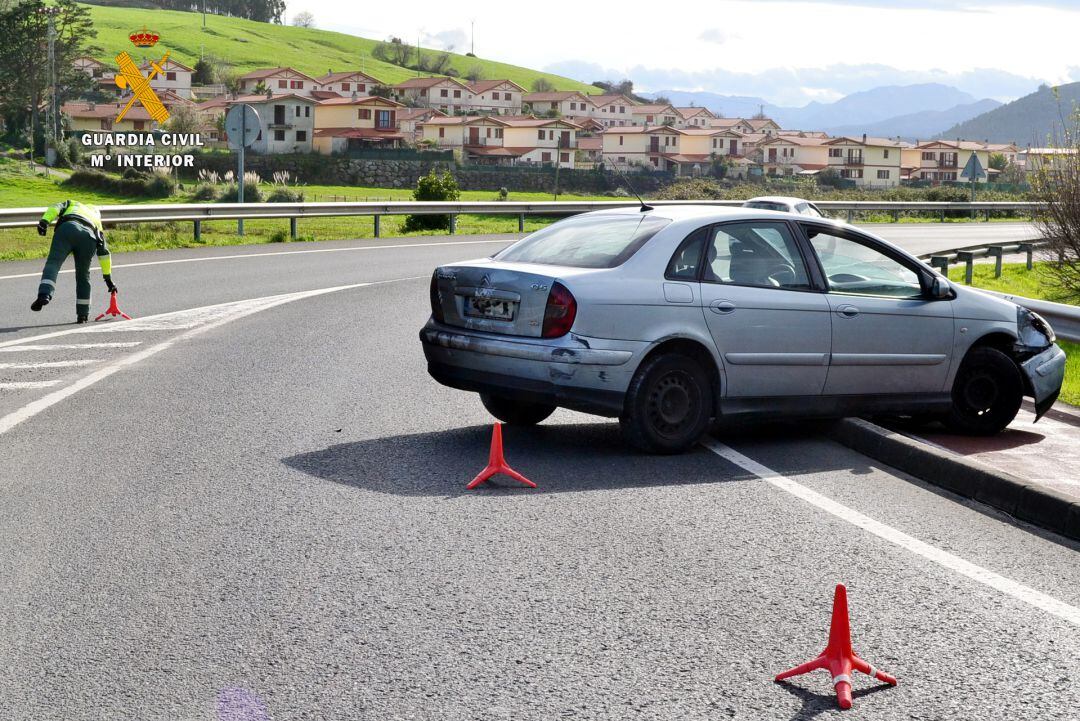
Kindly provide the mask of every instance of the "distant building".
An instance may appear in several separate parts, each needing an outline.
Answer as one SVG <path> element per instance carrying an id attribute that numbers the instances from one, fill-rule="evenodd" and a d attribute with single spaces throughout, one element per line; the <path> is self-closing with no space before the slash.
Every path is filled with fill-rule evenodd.
<path id="1" fill-rule="evenodd" d="M 396 148 L 405 138 L 398 127 L 397 113 L 403 106 L 395 101 L 379 97 L 357 95 L 349 98 L 339 97 L 319 101 L 315 108 L 314 136 L 313 147 L 319 153 L 328 154 L 374 148 Z"/>
<path id="2" fill-rule="evenodd" d="M 919 154 L 919 164 L 911 175 L 912 180 L 930 181 L 934 183 L 960 181 L 970 182 L 970 179 L 959 177 L 971 155 L 975 154 L 986 174 L 977 182 L 987 182 L 991 175 L 999 172 L 989 168 L 990 151 L 986 144 L 972 141 L 939 141 L 920 142 L 914 148 Z"/>
<path id="3" fill-rule="evenodd" d="M 440 148 L 460 149 L 466 159 L 474 163 L 504 165 L 533 164 L 557 164 L 561 167 L 574 168 L 578 126 L 562 118 L 537 118 L 533 116 L 506 117 L 481 115 L 434 118 L 423 124 L 423 139 Z"/>
<path id="4" fill-rule="evenodd" d="M 150 81 L 151 87 L 157 92 L 169 91 L 183 98 L 192 98 L 192 78 L 194 73 L 193 69 L 169 57 L 164 64 L 158 64 L 165 73 L 156 73 Z M 140 69 L 144 75 L 149 75 L 153 69 L 147 60 L 140 65 Z"/>
<path id="5" fill-rule="evenodd" d="M 125 103 L 99 103 L 84 101 L 63 103 L 61 113 L 69 118 L 69 127 L 73 132 L 90 131 L 141 132 L 150 132 L 158 129 L 158 125 L 141 105 L 137 104 L 130 108 L 119 123 L 114 121 L 124 107 Z"/>
<path id="6" fill-rule="evenodd" d="M 422 127 L 424 123 L 435 117 L 446 117 L 446 113 L 434 108 L 418 108 L 400 107 L 397 111 L 398 128 L 404 137 L 405 142 L 416 143 L 422 139 L 423 135 Z"/>
<path id="7" fill-rule="evenodd" d="M 528 111 L 536 115 L 548 115 L 555 114 L 574 123 L 596 116 L 596 107 L 590 97 L 576 91 L 554 91 L 550 92 L 537 92 L 529 93 L 523 96 L 523 102 Z"/>
<path id="8" fill-rule="evenodd" d="M 666 125 L 672 127 L 676 127 L 681 117 L 676 109 L 672 105 L 654 104 L 636 105 L 631 108 L 632 124 L 644 127 Z"/>
<path id="9" fill-rule="evenodd" d="M 762 154 L 760 162 L 765 175 L 775 176 L 814 175 L 828 167 L 829 149 L 825 146 L 826 138 L 816 136 L 784 135 L 777 134 L 769 137 L 757 145 Z"/>
<path id="10" fill-rule="evenodd" d="M 701 128 L 706 128 L 711 127 L 711 121 L 716 119 L 716 115 L 704 107 L 676 107 L 675 110 L 678 116 L 676 121 L 676 125 L 681 128 L 688 128 L 692 127 Z"/>
<path id="11" fill-rule="evenodd" d="M 632 99 L 622 94 L 607 94 L 603 95 L 590 96 L 594 109 L 592 117 L 605 127 L 625 127 L 633 124 L 633 117 L 632 108 L 639 104 Z"/>
<path id="12" fill-rule="evenodd" d="M 521 114 L 525 88 L 512 81 L 503 79 L 495 80 L 480 80 L 467 84 L 473 95 L 471 108 L 483 112 L 511 115 Z"/>
<path id="13" fill-rule="evenodd" d="M 253 106 L 260 118 L 260 131 L 250 150 L 260 154 L 293 153 L 311 152 L 313 145 L 315 100 L 310 97 L 293 93 L 274 95 L 248 95 L 229 100 L 213 100 L 196 106 L 200 113 L 211 117 L 215 112 L 219 114 L 234 105 L 245 104 Z"/>
<path id="14" fill-rule="evenodd" d="M 901 179 L 903 149 L 911 145 L 895 139 L 869 137 L 864 134 L 861 138 L 839 137 L 823 142 L 828 152 L 828 166 L 838 172 L 841 178 L 853 181 L 856 186 L 884 188 L 896 187 Z"/>
<path id="15" fill-rule="evenodd" d="M 473 92 L 469 87 L 456 79 L 448 77 L 428 77 L 426 78 L 413 78 L 392 86 L 392 92 L 396 100 L 409 106 L 435 108 L 447 114 L 464 113 L 473 107 Z"/>
<path id="16" fill-rule="evenodd" d="M 255 70 L 241 76 L 239 80 L 241 93 L 254 94 L 261 83 L 270 92 L 276 94 L 290 94 L 308 97 L 318 88 L 318 83 L 314 78 L 289 67 L 280 67 Z"/>
<path id="17" fill-rule="evenodd" d="M 354 93 L 363 96 L 370 95 L 371 88 L 383 84 L 376 78 L 359 70 L 328 72 L 327 74 L 315 79 L 315 90 L 325 93 L 331 93 L 344 97 L 351 97 Z"/>

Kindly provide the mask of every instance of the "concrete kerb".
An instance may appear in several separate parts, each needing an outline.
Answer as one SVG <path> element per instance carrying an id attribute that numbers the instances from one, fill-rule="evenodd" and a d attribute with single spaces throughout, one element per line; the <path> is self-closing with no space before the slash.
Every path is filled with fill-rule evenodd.
<path id="1" fill-rule="evenodd" d="M 1014 517 L 1075 540 L 1080 540 L 1080 504 L 1071 497 L 953 453 L 945 449 L 921 442 L 862 419 L 851 418 L 839 421 L 829 427 L 828 434 L 831 438 L 861 453 L 956 494 L 982 502 Z"/>

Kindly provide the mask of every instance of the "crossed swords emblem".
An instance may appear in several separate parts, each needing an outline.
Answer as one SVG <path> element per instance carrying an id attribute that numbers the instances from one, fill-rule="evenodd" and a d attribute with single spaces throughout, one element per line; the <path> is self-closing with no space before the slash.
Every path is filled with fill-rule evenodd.
<path id="1" fill-rule="evenodd" d="M 166 74 L 162 67 L 167 61 L 170 53 L 166 52 L 160 61 L 150 61 L 151 70 L 148 75 L 144 77 L 128 53 L 124 51 L 115 57 L 120 71 L 115 77 L 114 81 L 118 87 L 122 89 L 129 88 L 132 92 L 132 96 L 116 118 L 118 124 L 137 100 L 142 104 L 152 119 L 160 124 L 169 118 L 169 113 L 149 83 L 157 76 Z"/>

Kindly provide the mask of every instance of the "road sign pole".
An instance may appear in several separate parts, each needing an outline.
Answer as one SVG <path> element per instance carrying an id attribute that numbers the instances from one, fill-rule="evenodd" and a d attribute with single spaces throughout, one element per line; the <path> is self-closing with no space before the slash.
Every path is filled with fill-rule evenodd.
<path id="1" fill-rule="evenodd" d="M 244 173 L 245 147 L 244 142 L 241 142 L 238 152 L 238 194 L 237 198 L 239 203 L 244 203 Z M 246 138 L 246 113 L 241 112 L 241 138 Z M 244 236 L 244 222 L 242 218 L 238 220 L 238 236 Z"/>

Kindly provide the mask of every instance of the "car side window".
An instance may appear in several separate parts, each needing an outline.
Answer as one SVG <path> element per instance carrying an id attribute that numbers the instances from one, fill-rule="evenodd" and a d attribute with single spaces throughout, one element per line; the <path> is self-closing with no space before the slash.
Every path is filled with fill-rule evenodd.
<path id="1" fill-rule="evenodd" d="M 822 265 L 830 293 L 907 298 L 921 297 L 923 293 L 918 273 L 876 249 L 851 239 L 831 234 L 823 229 L 805 226 L 811 244 Z"/>
<path id="2" fill-rule="evenodd" d="M 704 243 L 709 238 L 711 227 L 705 226 L 694 231 L 682 242 L 671 259 L 665 273 L 665 278 L 673 280 L 696 280 L 698 276 L 699 266 Z"/>
<path id="3" fill-rule="evenodd" d="M 726 223 L 713 227 L 706 251 L 702 280 L 708 282 L 798 290 L 811 289 L 805 264 L 788 224 L 781 222 L 755 221 L 742 223 Z"/>

